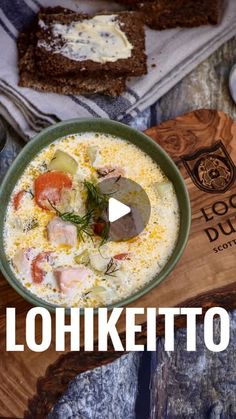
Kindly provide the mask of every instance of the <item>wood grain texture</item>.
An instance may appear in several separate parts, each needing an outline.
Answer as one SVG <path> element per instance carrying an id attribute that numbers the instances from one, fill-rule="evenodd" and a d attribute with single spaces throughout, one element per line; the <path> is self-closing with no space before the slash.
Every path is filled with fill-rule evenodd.
<path id="1" fill-rule="evenodd" d="M 219 304 L 229 308 L 236 307 L 236 285 L 235 246 L 215 254 L 212 248 L 230 239 L 223 237 L 211 244 L 204 231 L 206 224 L 214 227 L 218 222 L 225 223 L 235 215 L 235 208 L 230 208 L 225 215 L 217 216 L 207 224 L 201 212 L 201 208 L 205 208 L 210 214 L 212 203 L 219 201 L 229 202 L 229 197 L 236 193 L 235 183 L 223 194 L 202 192 L 192 181 L 183 163 L 183 156 L 191 154 L 198 149 L 209 147 L 221 140 L 229 152 L 232 159 L 236 162 L 236 126 L 231 119 L 223 113 L 209 110 L 200 110 L 164 123 L 145 132 L 154 139 L 166 149 L 176 162 L 186 182 L 189 191 L 192 204 L 192 226 L 189 242 L 183 257 L 171 275 L 158 287 L 131 305 L 135 307 L 188 306 L 201 306 L 205 308 Z M 108 353 L 68 353 L 61 356 L 54 351 L 54 341 L 46 353 L 36 354 L 26 349 L 24 353 L 11 353 L 3 352 L 1 359 L 0 381 L 1 409 L 6 417 L 21 416 L 30 396 L 27 418 L 44 418 L 57 399 L 65 390 L 69 381 L 78 373 L 114 359 L 121 354 L 112 352 L 112 347 Z M 25 315 L 30 305 L 25 303 L 7 284 L 3 278 L 0 282 L 1 308 L 0 323 L 1 327 L 0 338 L 3 343 L 5 334 L 5 307 L 16 307 L 18 320 L 17 333 L 19 343 L 25 343 L 24 329 Z M 145 318 L 140 315 L 139 320 L 143 325 L 143 329 L 138 338 L 140 342 L 145 342 L 146 334 Z M 122 315 L 119 325 L 119 330 L 122 340 L 125 340 L 125 319 Z M 163 319 L 158 320 L 157 334 L 163 334 Z M 184 326 L 184 319 L 179 318 L 175 320 L 177 326 Z M 14 406 L 11 400 L 14 393 Z"/>

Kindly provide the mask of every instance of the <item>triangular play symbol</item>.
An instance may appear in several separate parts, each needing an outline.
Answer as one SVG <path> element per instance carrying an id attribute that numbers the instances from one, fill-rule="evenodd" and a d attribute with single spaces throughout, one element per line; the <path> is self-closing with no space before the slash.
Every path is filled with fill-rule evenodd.
<path id="1" fill-rule="evenodd" d="M 108 210 L 109 222 L 114 222 L 123 217 L 131 212 L 131 208 L 114 198 L 110 198 L 109 201 Z"/>

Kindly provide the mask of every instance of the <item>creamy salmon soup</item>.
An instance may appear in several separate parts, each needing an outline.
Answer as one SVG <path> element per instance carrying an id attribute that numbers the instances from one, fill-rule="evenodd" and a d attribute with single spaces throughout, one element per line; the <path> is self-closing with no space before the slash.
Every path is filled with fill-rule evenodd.
<path id="1" fill-rule="evenodd" d="M 84 133 L 61 138 L 42 150 L 27 167 L 14 189 L 7 209 L 4 232 L 5 251 L 12 269 L 18 280 L 32 293 L 50 303 L 67 307 L 92 307 L 105 306 L 122 300 L 142 288 L 158 274 L 167 262 L 175 246 L 179 229 L 179 210 L 176 195 L 172 184 L 154 161 L 137 147 L 116 137 L 99 133 Z M 122 178 L 131 179 L 144 189 L 150 201 L 151 209 L 149 221 L 141 233 L 128 240 L 111 240 L 109 236 L 110 224 L 105 216 L 107 209 L 108 197 L 99 186 L 105 179 L 114 179 L 114 183 Z"/>

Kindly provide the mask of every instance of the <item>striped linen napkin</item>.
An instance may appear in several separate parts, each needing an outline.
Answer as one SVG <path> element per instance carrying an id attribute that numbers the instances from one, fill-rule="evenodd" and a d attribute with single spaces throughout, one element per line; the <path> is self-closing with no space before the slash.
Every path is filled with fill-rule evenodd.
<path id="1" fill-rule="evenodd" d="M 92 13 L 102 10 L 115 10 L 120 7 L 109 1 L 57 0 L 0 0 L 0 48 L 1 52 L 0 67 L 0 112 L 24 139 L 28 140 L 43 128 L 58 121 L 77 117 L 98 117 L 109 118 L 121 121 L 135 116 L 149 106 L 154 103 L 202 61 L 205 59 L 224 43 L 236 34 L 236 0 L 228 0 L 222 21 L 217 27 L 207 26 L 190 29 L 176 29 L 161 31 L 146 29 L 146 42 L 149 70 L 148 75 L 138 78 L 133 78 L 128 84 L 126 92 L 118 98 L 108 98 L 100 95 L 84 96 L 78 96 L 72 95 L 68 96 L 49 93 L 41 93 L 28 88 L 21 88 L 17 86 L 18 76 L 16 42 L 18 33 L 30 23 L 41 6 L 54 6 L 59 5 L 76 10 Z"/>

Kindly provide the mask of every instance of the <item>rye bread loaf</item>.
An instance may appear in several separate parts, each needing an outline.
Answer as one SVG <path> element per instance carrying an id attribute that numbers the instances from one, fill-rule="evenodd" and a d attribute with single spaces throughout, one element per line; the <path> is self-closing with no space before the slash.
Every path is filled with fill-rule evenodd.
<path id="1" fill-rule="evenodd" d="M 133 5 L 133 8 L 141 12 L 143 21 L 151 28 L 160 30 L 165 29 L 179 27 L 195 27 L 210 24 L 216 24 L 219 22 L 223 0 L 164 0 L 142 1 L 131 0 Z M 125 0 L 121 0 L 122 3 L 125 3 Z"/>
<path id="2" fill-rule="evenodd" d="M 36 42 L 35 33 L 33 30 L 21 33 L 18 39 L 18 56 L 19 78 L 19 86 L 26 87 L 41 91 L 58 93 L 63 94 L 84 94 L 84 95 L 88 94 L 101 93 L 113 97 L 119 96 L 125 89 L 125 82 L 126 80 L 124 76 L 114 78 L 113 75 L 106 73 L 92 76 L 90 75 L 75 75 L 71 76 L 49 77 L 50 76 L 45 77 L 39 74 L 36 63 L 35 56 L 35 44 Z"/>
<path id="3" fill-rule="evenodd" d="M 39 15 L 39 24 L 37 30 L 37 37 L 38 41 L 35 50 L 37 65 L 40 70 L 41 74 L 54 76 L 59 75 L 85 73 L 94 73 L 108 71 L 117 77 L 117 75 L 140 76 L 147 73 L 147 63 L 145 51 L 145 35 L 143 23 L 140 18 L 140 14 L 136 12 L 123 12 L 115 13 L 117 22 L 120 24 L 120 28 L 134 48 L 131 51 L 131 57 L 124 59 L 118 59 L 113 62 L 108 62 L 103 63 L 97 62 L 87 59 L 80 61 L 74 60 L 67 57 L 58 52 L 53 52 L 53 47 L 55 40 L 52 29 L 54 23 L 66 24 L 85 21 L 91 17 L 79 13 L 63 10 L 63 12 L 58 12 L 54 13 L 54 9 L 44 9 Z M 42 42 L 50 46 L 52 50 L 42 47 Z M 61 42 L 63 46 L 63 40 Z"/>

